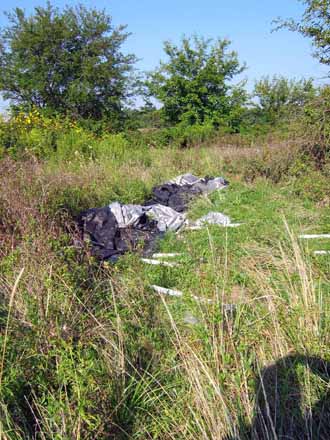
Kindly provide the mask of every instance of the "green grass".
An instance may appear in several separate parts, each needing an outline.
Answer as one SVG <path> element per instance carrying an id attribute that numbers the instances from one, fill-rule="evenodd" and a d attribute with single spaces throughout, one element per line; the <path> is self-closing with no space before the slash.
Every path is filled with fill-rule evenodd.
<path id="1" fill-rule="evenodd" d="M 249 431 L 260 396 L 256 398 L 256 388 L 264 368 L 277 362 L 280 375 L 278 390 L 283 397 L 283 405 L 289 405 L 291 385 L 300 382 L 303 398 L 290 404 L 296 411 L 299 403 L 306 410 L 325 397 L 329 386 L 329 378 L 306 366 L 302 356 L 314 356 L 329 361 L 329 280 L 330 256 L 314 257 L 313 249 L 330 249 L 330 241 L 308 242 L 297 239 L 300 233 L 330 232 L 329 207 L 322 202 L 327 195 L 326 180 L 322 174 L 314 171 L 302 177 L 293 176 L 274 184 L 271 179 L 257 178 L 250 184 L 243 180 L 247 158 L 234 148 L 230 160 L 218 146 L 191 150 L 140 148 L 133 152 L 122 148 L 122 138 L 117 145 L 100 146 L 101 157 L 89 160 L 78 157 L 37 163 L 5 161 L 1 164 L 4 178 L 0 190 L 2 257 L 0 261 L 0 336 L 4 354 L 0 406 L 0 438 L 11 439 L 209 439 L 250 438 Z M 188 218 L 196 219 L 210 211 L 219 211 L 242 223 L 238 228 L 209 227 L 202 230 L 168 234 L 159 244 L 159 252 L 182 252 L 177 268 L 144 265 L 137 254 L 126 254 L 116 265 L 100 264 L 72 243 L 76 234 L 74 217 L 81 209 L 104 205 L 116 200 L 138 204 L 147 197 L 152 186 L 178 174 L 189 171 L 198 174 L 223 175 L 231 181 L 229 188 L 192 202 Z M 150 289 L 151 284 L 182 290 L 183 298 L 162 297 Z M 286 410 L 282 410 L 276 429 L 288 430 Z M 226 320 L 221 304 L 235 304 L 236 312 Z M 286 358 L 298 378 L 294 380 L 278 359 Z M 318 196 L 304 189 L 309 179 L 314 181 Z M 268 438 L 265 433 L 255 420 L 254 426 L 260 438 Z M 15 280 L 24 266 L 24 272 L 13 295 Z M 196 318 L 197 324 L 187 323 L 187 316 Z"/>

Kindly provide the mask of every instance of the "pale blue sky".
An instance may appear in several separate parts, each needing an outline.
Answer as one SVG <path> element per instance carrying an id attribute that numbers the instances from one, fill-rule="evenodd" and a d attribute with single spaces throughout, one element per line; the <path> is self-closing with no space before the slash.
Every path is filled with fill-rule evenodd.
<path id="1" fill-rule="evenodd" d="M 114 24 L 128 24 L 128 29 L 132 34 L 125 45 L 125 49 L 136 54 L 140 60 L 137 67 L 142 70 L 152 70 L 163 56 L 162 49 L 162 42 L 167 39 L 177 42 L 183 34 L 190 34 L 197 33 L 207 37 L 228 37 L 232 42 L 232 46 L 239 54 L 240 59 L 247 63 L 248 69 L 243 76 L 249 79 L 248 86 L 250 90 L 255 80 L 264 75 L 282 74 L 288 77 L 314 77 L 319 81 L 326 76 L 327 70 L 325 66 L 321 66 L 311 55 L 312 50 L 310 42 L 299 35 L 286 31 L 271 33 L 272 26 L 271 21 L 279 16 L 286 17 L 298 17 L 304 8 L 298 0 L 168 0 L 115 0 L 111 1 L 101 0 L 92 0 L 72 1 L 54 0 L 52 3 L 60 7 L 68 3 L 73 4 L 82 3 L 89 7 L 105 8 L 112 16 Z M 36 5 L 44 5 L 46 1 L 30 0 L 13 0 L 7 3 L 2 2 L 1 7 L 2 11 L 18 6 L 24 8 L 30 13 Z M 6 16 L 1 12 L 0 21 L 0 26 L 4 26 L 6 22 Z"/>

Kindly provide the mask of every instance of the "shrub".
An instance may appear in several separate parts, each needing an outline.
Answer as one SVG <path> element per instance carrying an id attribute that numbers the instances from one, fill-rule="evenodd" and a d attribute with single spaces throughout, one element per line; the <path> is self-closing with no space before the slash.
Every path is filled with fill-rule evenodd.
<path id="1" fill-rule="evenodd" d="M 315 162 L 318 168 L 322 168 L 325 164 L 326 160 L 330 153 L 330 86 L 325 86 L 319 90 L 318 95 L 305 106 L 304 113 L 299 128 L 302 133 L 305 145 L 305 150 L 312 158 Z"/>

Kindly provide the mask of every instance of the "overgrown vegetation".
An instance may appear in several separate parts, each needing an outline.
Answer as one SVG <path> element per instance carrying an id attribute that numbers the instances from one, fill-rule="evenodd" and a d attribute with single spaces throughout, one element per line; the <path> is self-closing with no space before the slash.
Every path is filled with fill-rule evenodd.
<path id="1" fill-rule="evenodd" d="M 227 51 L 229 42 L 220 39 L 212 48 L 209 41 L 185 38 L 180 48 L 169 42 L 166 47 L 170 58 L 164 74 L 153 74 L 155 93 L 165 104 L 159 110 L 150 103 L 140 109 L 124 109 L 120 96 L 120 113 L 106 115 L 85 114 L 28 99 L 0 121 L 0 439 L 141 439 L 216 440 L 296 438 L 328 439 L 330 417 L 329 254 L 317 255 L 314 251 L 330 251 L 328 240 L 304 241 L 298 238 L 302 233 L 329 233 L 330 197 L 329 122 L 330 108 L 330 86 L 315 87 L 311 80 L 290 80 L 280 76 L 259 80 L 249 103 L 243 88 L 234 86 L 228 81 L 241 70 L 237 55 Z M 221 211 L 242 225 L 237 228 L 212 227 L 167 235 L 158 243 L 159 251 L 180 253 L 179 267 L 145 266 L 137 254 L 125 254 L 115 265 L 93 259 L 77 225 L 77 216 L 82 210 L 119 201 L 125 203 L 140 203 L 149 198 L 152 187 L 186 171 L 199 175 L 224 175 L 231 183 L 227 189 L 196 200 L 187 215 L 194 220 L 210 211 Z M 41 20 L 52 19 L 60 31 L 70 17 L 76 25 L 83 17 L 95 25 L 106 16 L 86 9 L 55 11 L 49 6 L 29 19 L 17 11 L 18 26 L 39 26 Z M 180 290 L 184 297 L 163 297 L 150 290 L 153 284 Z M 119 45 L 125 35 L 112 29 Z M 213 83 L 205 90 L 203 83 Z"/>
<path id="2" fill-rule="evenodd" d="M 10 438 L 147 438 L 223 438 L 232 431 L 248 438 L 258 370 L 289 352 L 306 353 L 328 360 L 328 322 L 324 313 L 328 306 L 327 257 L 317 260 L 310 249 L 297 242 L 296 235 L 305 231 L 326 232 L 329 212 L 327 174 L 304 162 L 285 155 L 283 146 L 273 155 L 274 145 L 263 152 L 256 149 L 214 146 L 191 150 L 134 148 L 134 154 L 119 140 L 109 145 L 105 155 L 91 159 L 80 156 L 39 163 L 32 160 L 20 162 L 8 158 L 1 161 L 1 266 L 3 366 L 1 370 L 2 434 Z M 127 255 L 115 266 L 95 262 L 81 246 L 74 219 L 79 210 L 93 206 L 102 206 L 113 200 L 140 202 L 146 198 L 152 185 L 184 171 L 209 174 L 225 174 L 232 182 L 230 189 L 194 204 L 190 215 L 194 218 L 211 210 L 220 210 L 245 225 L 236 230 L 212 228 L 180 236 L 170 235 L 160 243 L 160 250 L 183 253 L 178 269 L 144 267 L 136 255 Z M 297 366 L 299 381 L 313 402 L 326 394 L 326 382 L 303 382 L 311 374 Z M 184 290 L 184 300 L 162 300 L 149 289 L 151 283 Z M 235 320 L 227 324 L 220 308 L 223 303 L 236 304 L 237 310 Z M 287 168 L 280 177 L 282 183 L 275 185 L 267 177 L 279 179 L 275 156 L 281 164 L 287 159 Z M 258 177 L 254 155 L 269 171 L 266 177 Z M 214 300 L 212 304 L 194 302 L 193 295 Z M 252 185 L 237 178 L 244 173 L 255 181 Z M 16 289 L 12 290 L 21 268 L 25 268 Z M 193 326 L 186 317 L 192 316 L 199 321 Z"/>

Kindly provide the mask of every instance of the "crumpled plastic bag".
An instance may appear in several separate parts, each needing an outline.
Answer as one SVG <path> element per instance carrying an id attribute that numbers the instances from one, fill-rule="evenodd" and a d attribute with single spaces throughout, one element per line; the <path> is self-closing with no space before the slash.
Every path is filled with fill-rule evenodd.
<path id="1" fill-rule="evenodd" d="M 177 231 L 185 223 L 186 219 L 185 214 L 179 213 L 170 207 L 157 204 L 149 206 L 135 205 L 122 205 L 117 202 L 115 202 L 109 205 L 110 210 L 117 220 L 119 228 L 124 228 L 137 225 L 140 221 L 141 217 L 145 214 L 150 218 L 157 222 L 157 227 L 160 232 L 173 231 Z"/>
<path id="2" fill-rule="evenodd" d="M 205 215 L 199 219 L 195 222 L 194 223 L 195 226 L 202 226 L 206 224 L 219 225 L 223 226 L 227 226 L 231 224 L 231 218 L 219 212 L 209 212 L 209 213 Z"/>
<path id="3" fill-rule="evenodd" d="M 171 184 L 175 184 L 179 186 L 183 186 L 188 185 L 199 189 L 203 192 L 208 193 L 221 189 L 228 186 L 228 182 L 222 177 L 215 177 L 217 178 L 209 177 L 199 178 L 189 173 L 188 173 L 176 177 L 176 178 L 172 179 L 167 183 Z"/>

